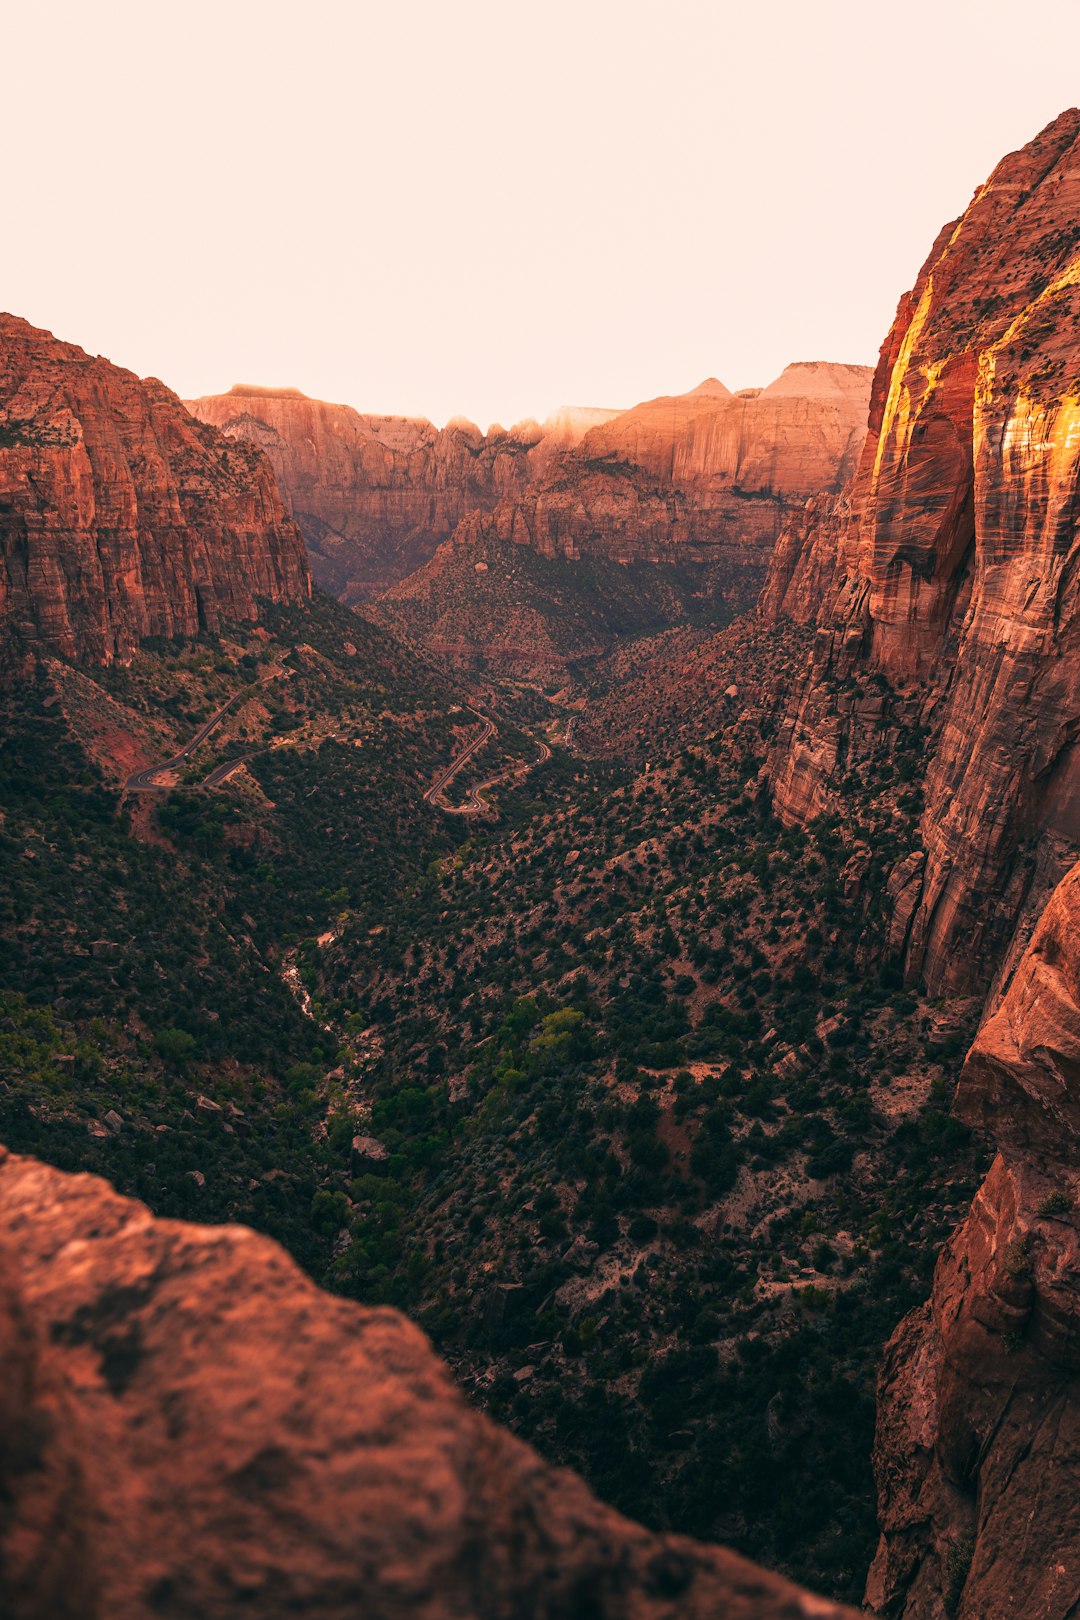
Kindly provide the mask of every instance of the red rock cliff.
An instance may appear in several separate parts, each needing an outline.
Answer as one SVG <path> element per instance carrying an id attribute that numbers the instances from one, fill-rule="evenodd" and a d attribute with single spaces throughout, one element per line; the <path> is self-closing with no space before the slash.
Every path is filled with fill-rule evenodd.
<path id="1" fill-rule="evenodd" d="M 956 1104 L 960 1117 L 991 1131 L 999 1153 L 968 1217 L 938 1259 L 931 1302 L 906 1318 L 887 1346 L 880 1386 L 875 1458 L 882 1537 L 866 1593 L 874 1612 L 898 1620 L 1068 1620 L 1080 1607 L 1080 1203 L 1080 864 L 1056 889 L 996 1015 L 981 1029 L 962 1072 Z"/>
<path id="2" fill-rule="evenodd" d="M 208 1228 L 157 1220 L 94 1177 L 66 1175 L 0 1150 L 0 1576 L 3 1613 L 12 1620 L 148 1620 L 149 1616 L 274 1620 L 291 1613 L 335 1620 L 536 1620 L 695 1620 L 855 1620 L 851 1612 L 810 1596 L 728 1552 L 646 1532 L 601 1505 L 575 1476 L 552 1468 L 466 1405 L 419 1331 L 391 1309 L 366 1309 L 319 1292 L 273 1242 L 241 1227 Z"/>
<path id="3" fill-rule="evenodd" d="M 854 713 L 848 688 L 860 671 L 883 674 L 896 702 L 932 736 L 921 844 L 897 879 L 905 910 L 900 937 L 910 971 L 937 988 L 985 985 L 1022 912 L 1035 910 L 1080 849 L 1080 622 L 1078 618 L 1080 425 L 1080 379 L 1075 336 L 1080 309 L 1080 113 L 1071 110 L 998 166 L 959 221 L 943 230 L 884 344 L 874 381 L 869 430 L 857 473 L 841 500 L 814 503 L 779 539 L 761 606 L 766 615 L 786 613 L 820 626 L 813 662 L 771 763 L 776 803 L 787 817 L 802 820 L 827 808 L 845 771 L 856 767 L 880 718 Z"/>
<path id="4" fill-rule="evenodd" d="M 268 462 L 251 446 L 231 444 L 193 421 L 176 396 L 154 379 L 144 381 L 8 314 L 0 319 L 0 637 L 97 663 L 127 657 L 145 636 L 190 635 L 228 619 L 252 619 L 259 596 L 278 600 L 309 594 L 310 583 L 302 538 L 282 504 Z"/>

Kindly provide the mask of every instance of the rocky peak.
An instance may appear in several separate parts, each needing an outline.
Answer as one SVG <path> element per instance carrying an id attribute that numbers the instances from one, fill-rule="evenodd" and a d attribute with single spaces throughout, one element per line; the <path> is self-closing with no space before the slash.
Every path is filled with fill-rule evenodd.
<path id="1" fill-rule="evenodd" d="M 819 399 L 830 398 L 855 398 L 861 403 L 867 399 L 874 372 L 871 366 L 842 364 L 827 362 L 795 362 L 785 367 L 781 375 L 760 392 L 767 398 L 793 396 Z"/>
<path id="2" fill-rule="evenodd" d="M 692 398 L 731 398 L 731 392 L 720 380 L 714 377 L 709 377 L 704 380 L 685 397 Z"/>

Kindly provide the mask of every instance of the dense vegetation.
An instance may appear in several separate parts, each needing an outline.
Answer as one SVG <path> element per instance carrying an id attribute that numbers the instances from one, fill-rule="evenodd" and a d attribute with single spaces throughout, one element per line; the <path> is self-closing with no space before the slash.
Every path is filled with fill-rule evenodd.
<path id="1" fill-rule="evenodd" d="M 637 1517 L 734 1544 L 825 1589 L 857 1597 L 875 1536 L 869 1461 L 876 1360 L 899 1315 L 927 1292 L 935 1251 L 973 1189 L 981 1154 L 947 1109 L 974 1008 L 927 1001 L 887 957 L 884 876 L 916 838 L 922 739 L 883 686 L 881 746 L 849 783 L 843 814 L 797 830 L 775 820 L 761 768 L 803 650 L 797 636 L 739 623 L 717 636 L 643 639 L 557 702 L 519 684 L 458 688 L 375 628 L 321 597 L 310 608 L 273 611 L 259 632 L 152 650 L 128 669 L 83 675 L 56 663 L 7 686 L 0 767 L 1 1133 L 11 1146 L 103 1172 L 165 1213 L 247 1220 L 281 1238 L 322 1281 L 364 1300 L 393 1302 L 419 1316 L 477 1400 Z M 500 734 L 454 786 L 459 794 L 547 739 L 552 759 L 498 788 L 499 817 L 446 817 L 422 801 L 426 784 L 477 729 L 469 704 L 495 704 Z M 239 701 L 169 795 L 121 798 L 116 736 L 140 739 L 143 758 L 164 758 L 234 692 Z M 258 748 L 245 770 L 215 790 L 196 785 L 219 759 Z"/>

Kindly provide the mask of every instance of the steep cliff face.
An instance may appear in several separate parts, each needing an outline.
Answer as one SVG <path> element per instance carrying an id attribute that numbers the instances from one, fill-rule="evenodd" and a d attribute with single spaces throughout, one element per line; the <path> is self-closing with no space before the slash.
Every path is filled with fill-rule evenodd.
<path id="1" fill-rule="evenodd" d="M 309 594 L 310 584 L 302 538 L 281 503 L 269 465 L 253 446 L 231 444 L 193 421 L 176 397 L 154 379 L 144 381 L 8 314 L 0 319 L 0 637 L 96 663 L 127 657 L 146 636 L 196 633 L 228 618 L 252 619 L 258 597 L 280 600 Z"/>
<path id="2" fill-rule="evenodd" d="M 850 686 L 864 674 L 877 674 L 932 738 L 921 840 L 905 879 L 907 930 L 902 940 L 910 971 L 937 988 L 985 985 L 1022 913 L 1035 911 L 1080 848 L 1080 627 L 1077 614 L 1080 385 L 1074 334 L 1080 309 L 1080 113 L 1070 110 L 1021 151 L 1003 160 L 959 221 L 943 230 L 885 342 L 874 381 L 869 431 L 856 476 L 840 501 L 815 501 L 780 537 L 761 606 L 766 615 L 785 613 L 820 626 L 812 665 L 771 761 L 776 803 L 786 816 L 800 819 L 829 807 L 846 770 L 868 750 L 867 726 L 851 709 Z"/>
<path id="3" fill-rule="evenodd" d="M 146 1615 L 218 1617 L 317 1614 L 331 1620 L 445 1620 L 465 1616 L 494 1620 L 727 1616 L 732 1620 L 841 1620 L 846 1613 L 721 1549 L 648 1533 L 599 1504 L 575 1476 L 556 1470 L 466 1406 L 420 1332 L 391 1309 L 365 1309 L 320 1293 L 274 1243 L 240 1227 L 202 1227 L 159 1221 L 91 1176 L 68 1176 L 0 1149 L 0 1195 L 3 1283 L 0 1293 L 0 1541 L 4 1614 L 16 1620 L 145 1620 Z"/>
<path id="4" fill-rule="evenodd" d="M 689 394 L 646 402 L 589 431 L 582 442 L 582 456 L 590 461 L 610 456 L 627 461 L 700 500 L 716 494 L 767 495 L 796 501 L 824 491 L 836 491 L 853 472 L 865 434 L 872 372 L 869 367 L 797 362 L 766 388 L 733 394 L 715 379 L 708 379 Z"/>
<path id="5" fill-rule="evenodd" d="M 1076 1399 L 1080 1346 L 1080 864 L 1057 887 L 996 1015 L 982 1029 L 963 1069 L 955 1107 L 962 1118 L 991 1132 L 999 1153 L 968 1217 L 938 1259 L 931 1302 L 905 1319 L 887 1347 L 881 1380 L 875 1457 L 882 1537 L 866 1595 L 876 1614 L 907 1620 L 1067 1620 L 1080 1603 L 1080 1411 Z"/>
<path id="6" fill-rule="evenodd" d="M 270 458 L 282 490 L 308 542 L 318 583 L 351 601 L 376 594 L 424 563 L 471 509 L 488 510 L 506 495 L 520 495 L 591 428 L 613 413 L 597 409 L 566 407 L 542 425 L 532 421 L 484 434 L 472 423 L 456 419 L 439 431 L 427 420 L 357 413 L 353 408 L 310 399 L 296 390 L 236 386 L 227 395 L 209 396 L 188 402 L 194 416 L 221 429 L 232 440 L 257 444 Z"/>

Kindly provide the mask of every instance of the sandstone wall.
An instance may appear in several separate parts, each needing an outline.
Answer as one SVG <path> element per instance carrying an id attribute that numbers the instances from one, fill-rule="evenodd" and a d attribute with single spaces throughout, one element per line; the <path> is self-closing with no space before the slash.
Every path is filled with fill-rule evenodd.
<path id="1" fill-rule="evenodd" d="M 270 466 L 254 446 L 229 443 L 193 420 L 176 397 L 157 380 L 143 380 L 7 314 L 0 317 L 0 639 L 99 663 L 127 657 L 145 636 L 192 635 L 228 619 L 252 619 L 260 597 L 281 601 L 309 594 L 310 582 L 302 538 L 280 499 Z"/>
<path id="2" fill-rule="evenodd" d="M 875 1458 L 882 1536 L 866 1595 L 875 1613 L 905 1620 L 1068 1620 L 1080 1602 L 1080 1204 L 1080 864 L 1057 888 L 996 1014 L 982 1029 L 965 1064 L 958 1091 L 956 1112 L 992 1135 L 999 1152 L 969 1215 L 938 1259 L 931 1302 L 905 1319 L 887 1347 L 881 1376 Z"/>

